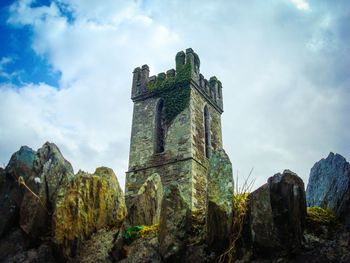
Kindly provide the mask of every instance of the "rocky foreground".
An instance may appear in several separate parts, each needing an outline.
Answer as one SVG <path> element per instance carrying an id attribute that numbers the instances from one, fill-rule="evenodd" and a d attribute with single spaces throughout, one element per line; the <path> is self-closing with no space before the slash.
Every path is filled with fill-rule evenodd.
<path id="1" fill-rule="evenodd" d="M 206 219 L 202 213 L 189 213 L 176 185 L 163 189 L 160 175 L 152 175 L 139 190 L 127 213 L 123 194 L 115 175 L 111 169 L 104 167 L 97 168 L 94 174 L 90 174 L 80 171 L 75 175 L 69 162 L 65 160 L 55 144 L 46 143 L 36 151 L 24 146 L 18 152 L 14 153 L 5 169 L 0 168 L 0 262 L 168 262 L 344 262 L 350 262 L 350 165 L 342 156 L 331 153 L 327 158 L 320 161 L 312 168 L 306 194 L 303 181 L 294 173 L 288 170 L 270 177 L 265 184 L 253 192 L 244 196 L 242 203 L 231 206 L 226 202 L 225 178 L 220 178 L 219 168 L 212 172 L 213 190 L 208 198 L 209 212 Z M 220 164 L 220 155 L 214 162 Z"/>

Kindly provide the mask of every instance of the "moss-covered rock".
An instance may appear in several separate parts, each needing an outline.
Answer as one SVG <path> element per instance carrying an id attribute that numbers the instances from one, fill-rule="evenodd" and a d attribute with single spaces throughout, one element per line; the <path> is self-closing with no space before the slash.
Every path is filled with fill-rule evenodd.
<path id="1" fill-rule="evenodd" d="M 115 237 L 119 230 L 118 228 L 108 229 L 103 228 L 99 230 L 90 237 L 82 246 L 79 251 L 78 255 L 73 259 L 67 262 L 70 263 L 111 263 L 112 261 L 109 256 L 109 252 L 113 246 L 113 242 Z"/>
<path id="2" fill-rule="evenodd" d="M 18 184 L 18 178 L 21 177 L 26 180 L 34 175 L 32 169 L 35 156 L 35 151 L 26 146 L 22 146 L 19 151 L 13 154 L 8 164 L 5 169 L 0 168 L 0 216 L 0 238 L 5 234 L 9 232 L 12 228 L 18 226 L 19 222 L 19 214 L 20 208 L 23 198 L 24 193 L 24 189 Z"/>
<path id="3" fill-rule="evenodd" d="M 50 231 L 51 221 L 51 216 L 55 208 L 57 198 L 60 193 L 61 189 L 65 189 L 69 182 L 73 177 L 73 169 L 71 165 L 63 156 L 57 146 L 53 143 L 46 142 L 36 153 L 33 164 L 33 175 L 23 182 L 22 186 L 25 192 L 20 210 L 20 225 L 21 229 L 34 238 L 38 239 L 45 235 Z"/>
<path id="4" fill-rule="evenodd" d="M 166 262 L 181 262 L 185 254 L 186 243 L 190 229 L 191 221 L 191 212 L 188 204 L 185 199 L 182 192 L 176 184 L 172 184 L 166 188 L 163 199 L 161 209 L 160 224 L 159 237 L 158 235 L 160 245 L 159 249 L 160 253 Z"/>
<path id="5" fill-rule="evenodd" d="M 302 179 L 289 170 L 285 170 L 282 174 L 278 173 L 268 179 L 268 183 L 259 188 L 250 194 L 248 202 L 247 225 L 248 230 L 244 235 L 246 249 L 255 256 L 265 257 L 270 259 L 283 255 L 289 255 L 301 249 L 303 240 L 303 232 L 305 227 L 306 209 L 306 203 L 304 185 Z"/>
<path id="6" fill-rule="evenodd" d="M 312 223 L 319 224 L 329 225 L 337 223 L 337 218 L 335 214 L 332 210 L 319 207 L 308 207 L 307 210 L 307 215 L 306 219 L 308 223 Z"/>
<path id="7" fill-rule="evenodd" d="M 149 232 L 141 238 L 138 238 L 133 242 L 130 245 L 124 246 L 125 252 L 125 258 L 117 262 L 125 263 L 146 262 L 158 263 L 163 262 L 159 253 L 159 244 L 157 236 L 157 232 L 152 228 Z M 143 229 L 150 229 L 148 226 Z"/>
<path id="8" fill-rule="evenodd" d="M 228 156 L 222 148 L 211 154 L 209 162 L 208 183 L 208 208 L 207 223 L 208 245 L 213 249 L 219 251 L 226 249 L 229 243 L 232 223 L 232 215 L 233 202 L 232 198 L 233 194 L 233 186 L 232 165 Z"/>
<path id="9" fill-rule="evenodd" d="M 344 157 L 339 154 L 335 154 L 331 152 L 328 157 L 320 160 L 311 169 L 306 192 L 308 206 L 312 207 L 315 206 L 330 209 L 334 212 L 339 219 L 350 226 L 350 164 Z"/>
<path id="10" fill-rule="evenodd" d="M 63 253 L 66 257 L 75 255 L 81 243 L 97 230 L 107 226 L 120 226 L 124 219 L 126 214 L 126 210 L 124 196 L 114 173 L 112 169 L 102 167 L 96 169 L 95 174 L 90 174 L 80 171 L 71 182 L 69 186 L 65 190 L 63 195 L 58 198 L 52 220 L 53 235 L 54 241 L 61 248 Z"/>
<path id="11" fill-rule="evenodd" d="M 150 225 L 159 224 L 160 212 L 161 204 L 163 196 L 163 188 L 161 180 L 159 174 L 155 173 L 150 176 L 140 188 L 137 194 L 133 199 L 130 204 L 128 213 L 127 220 L 130 225 Z"/>

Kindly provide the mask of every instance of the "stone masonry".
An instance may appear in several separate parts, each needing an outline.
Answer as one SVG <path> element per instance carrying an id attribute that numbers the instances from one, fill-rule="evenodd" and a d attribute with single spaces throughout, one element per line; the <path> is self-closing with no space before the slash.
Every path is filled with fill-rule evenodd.
<path id="1" fill-rule="evenodd" d="M 126 204 L 129 209 L 133 199 L 137 194 L 139 189 L 150 176 L 155 173 L 160 175 L 164 189 L 175 183 L 192 213 L 206 213 L 207 207 L 207 183 L 210 154 L 222 148 L 221 117 L 223 109 L 222 84 L 216 77 L 211 77 L 209 81 L 199 72 L 200 64 L 199 57 L 190 47 L 186 52 L 180 51 L 176 56 L 176 70 L 172 69 L 164 73 L 160 73 L 156 76 L 149 76 L 149 68 L 146 64 L 134 70 L 133 75 L 132 93 L 131 97 L 134 103 L 129 160 L 129 166 L 126 175 Z M 157 153 L 157 143 L 164 142 L 164 151 Z M 205 109 L 207 113 L 207 133 L 205 125 Z M 162 131 L 156 130 L 163 126 Z"/>

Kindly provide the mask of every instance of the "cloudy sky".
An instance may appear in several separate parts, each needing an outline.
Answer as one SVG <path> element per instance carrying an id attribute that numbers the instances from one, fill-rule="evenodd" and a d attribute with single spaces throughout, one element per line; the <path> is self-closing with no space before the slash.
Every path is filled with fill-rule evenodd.
<path id="1" fill-rule="evenodd" d="M 252 177 L 256 178 L 256 187 L 264 183 L 268 177 L 287 168 L 299 174 L 306 183 L 310 169 L 315 162 L 328 155 L 330 151 L 337 152 L 350 160 L 350 71 L 350 3 L 346 0 L 273 0 L 182 1 L 146 0 L 142 1 L 92 0 L 25 0 L 17 1 L 1 0 L 0 7 L 0 162 L 3 167 L 14 152 L 23 144 L 37 149 L 46 141 L 55 142 L 77 172 L 80 168 L 91 172 L 100 165 L 112 167 L 123 185 L 127 168 L 132 112 L 130 93 L 133 68 L 148 63 L 152 75 L 173 68 L 175 53 L 191 46 L 199 55 L 201 60 L 201 72 L 208 78 L 214 74 L 223 82 L 224 110 L 222 121 L 224 146 L 232 161 L 234 172 L 242 178 L 254 167 Z"/>

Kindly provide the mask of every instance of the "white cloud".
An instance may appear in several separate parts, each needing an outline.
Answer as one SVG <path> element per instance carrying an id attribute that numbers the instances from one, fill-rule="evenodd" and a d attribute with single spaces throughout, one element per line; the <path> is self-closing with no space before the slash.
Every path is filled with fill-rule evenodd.
<path id="1" fill-rule="evenodd" d="M 10 111 L 0 113 L 0 120 L 5 119 L 1 125 L 4 129 L 0 140 L 0 147 L 3 151 L 1 159 L 6 161 L 11 153 L 24 144 L 37 148 L 47 140 L 57 143 L 68 160 L 72 161 L 74 167 L 92 171 L 99 165 L 105 165 L 115 168 L 122 185 L 127 164 L 131 119 L 132 103 L 130 99 L 131 75 L 133 68 L 157 56 L 159 51 L 169 55 L 163 61 L 175 55 L 169 50 L 178 40 L 177 35 L 164 26 L 153 22 L 152 19 L 134 10 L 136 6 L 125 6 L 124 10 L 109 8 L 109 16 L 101 16 L 98 20 L 86 15 L 86 12 L 80 13 L 74 23 L 70 23 L 60 12 L 56 4 L 52 3 L 49 7 L 31 8 L 29 2 L 19 2 L 12 7 L 13 14 L 8 23 L 19 25 L 28 25 L 33 27 L 35 37 L 32 44 L 34 51 L 41 56 L 47 56 L 49 62 L 55 70 L 62 72 L 59 90 L 44 84 L 37 85 L 29 84 L 19 88 L 6 86 L 0 87 L 0 103 Z"/>
<path id="2" fill-rule="evenodd" d="M 5 56 L 7 57 L 2 57 L 0 60 L 0 78 L 6 79 L 7 81 L 11 81 L 16 77 L 20 76 L 21 71 L 20 70 L 14 71 L 9 71 L 6 67 L 14 62 L 14 59 L 11 57 Z"/>
<path id="3" fill-rule="evenodd" d="M 305 11 L 310 9 L 310 7 L 307 1 L 303 0 L 289 0 L 299 9 Z"/>
<path id="4" fill-rule="evenodd" d="M 215 74 L 223 83 L 224 111 L 222 124 L 225 148 L 230 155 L 234 168 L 241 176 L 247 175 L 254 166 L 253 177 L 257 178 L 256 186 L 261 185 L 268 177 L 286 168 L 296 171 L 306 180 L 310 169 L 314 162 L 328 154 L 332 150 L 350 157 L 349 149 L 344 146 L 350 144 L 345 128 L 350 126 L 348 115 L 350 95 L 348 91 L 350 80 L 334 81 L 337 68 L 332 65 L 334 56 L 329 57 L 323 50 L 311 53 L 308 44 L 318 32 L 326 30 L 322 18 L 326 14 L 313 12 L 312 16 L 300 19 L 286 17 L 283 5 L 273 1 L 248 3 L 229 1 L 224 4 L 209 1 L 198 8 L 197 1 L 176 2 L 152 1 L 148 2 L 106 1 L 102 4 L 96 1 L 74 1 L 62 0 L 47 7 L 31 8 L 30 1 L 21 1 L 12 7 L 11 24 L 32 26 L 34 33 L 32 47 L 37 54 L 46 57 L 55 70 L 62 72 L 59 90 L 44 84 L 36 85 L 29 84 L 21 87 L 0 86 L 0 104 L 6 111 L 0 111 L 0 162 L 7 162 L 11 154 L 24 144 L 37 148 L 47 140 L 57 143 L 66 157 L 75 167 L 91 171 L 100 164 L 114 168 L 123 186 L 124 174 L 127 168 L 132 109 L 130 94 L 132 71 L 135 67 L 146 63 L 151 66 L 151 75 L 174 67 L 174 57 L 177 51 L 191 47 L 199 54 L 201 61 L 201 71 L 207 78 Z M 293 1 L 300 9 L 310 8 L 306 1 Z M 62 8 L 72 13 L 75 19 L 71 22 L 61 12 Z M 332 19 L 331 28 L 337 27 Z M 279 18 L 279 9 L 284 15 Z M 336 46 L 332 52 L 339 52 Z"/>

